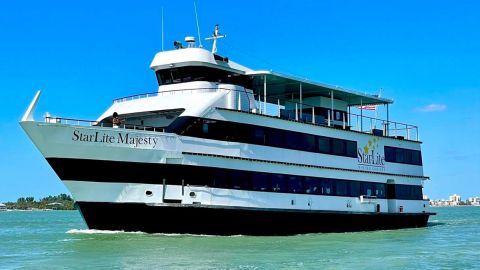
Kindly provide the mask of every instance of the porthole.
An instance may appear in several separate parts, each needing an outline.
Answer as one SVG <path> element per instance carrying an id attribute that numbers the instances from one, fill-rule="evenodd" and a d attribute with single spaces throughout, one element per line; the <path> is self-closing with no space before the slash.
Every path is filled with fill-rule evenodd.
<path id="1" fill-rule="evenodd" d="M 190 191 L 189 196 L 193 198 L 197 196 L 196 195 L 195 192 L 191 192 Z"/>
<path id="2" fill-rule="evenodd" d="M 148 190 L 145 192 L 146 196 L 152 196 L 153 194 L 153 192 L 149 190 Z"/>

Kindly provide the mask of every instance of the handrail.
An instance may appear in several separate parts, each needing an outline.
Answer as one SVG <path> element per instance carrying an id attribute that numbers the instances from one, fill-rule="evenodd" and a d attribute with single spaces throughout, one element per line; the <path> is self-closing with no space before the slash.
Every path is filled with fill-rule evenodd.
<path id="1" fill-rule="evenodd" d="M 270 97 L 266 98 L 254 93 L 254 101 L 257 105 L 256 108 L 250 111 L 250 113 L 274 116 L 281 118 L 302 122 L 310 122 L 316 125 L 325 125 L 330 127 L 347 129 L 379 136 L 386 136 L 415 141 L 419 141 L 418 126 L 399 122 L 346 112 L 342 112 L 340 120 L 336 119 L 335 114 L 331 109 L 327 108 L 327 117 L 321 115 L 315 114 L 315 108 L 319 108 L 309 104 Z M 192 91 L 193 92 L 209 90 L 223 90 L 243 92 L 246 90 L 217 87 L 207 87 L 203 88 L 195 88 L 177 89 L 164 91 L 143 93 L 114 99 L 113 103 L 123 102 L 136 99 L 145 98 L 178 92 Z M 270 106 L 277 106 L 275 114 L 264 112 L 266 107 L 261 105 L 266 101 Z M 305 112 L 306 109 L 312 109 L 311 113 Z M 284 109 L 290 105 L 288 110 Z M 381 129 L 376 127 L 381 125 Z M 290 114 L 294 111 L 294 115 Z M 368 122 L 364 123 L 365 119 Z"/>
<path id="2" fill-rule="evenodd" d="M 46 116 L 44 118 L 46 123 L 52 123 L 72 125 L 81 126 L 87 126 L 108 127 L 113 128 L 128 129 L 148 131 L 161 132 L 165 132 L 165 129 L 157 127 L 140 125 L 124 124 L 114 127 L 112 123 L 98 122 L 98 121 L 78 119 L 68 118 L 56 117 Z"/>
<path id="3" fill-rule="evenodd" d="M 193 88 L 179 89 L 162 91 L 150 92 L 143 93 L 117 98 L 113 100 L 113 103 L 123 102 L 136 99 L 145 98 L 162 95 L 167 93 L 182 92 L 190 91 L 207 90 L 226 90 L 231 91 L 244 92 L 245 90 L 232 89 L 228 88 L 220 87 L 205 87 L 201 88 Z"/>
<path id="4" fill-rule="evenodd" d="M 334 114 L 330 108 L 326 108 L 328 117 L 326 117 L 315 114 L 315 108 L 319 108 L 312 105 L 289 100 L 274 98 L 265 98 L 260 95 L 254 94 L 257 109 L 251 112 L 257 114 L 268 115 L 284 119 L 300 122 L 308 122 L 317 125 L 323 125 L 336 128 L 341 128 L 381 136 L 386 136 L 415 141 L 419 141 L 418 130 L 418 126 L 399 122 L 362 115 L 359 115 L 354 113 L 342 112 L 341 120 L 335 120 Z M 267 109 L 268 113 L 263 111 L 263 103 L 265 102 L 271 106 L 276 107 L 276 111 L 272 114 L 272 108 Z M 369 125 L 364 126 L 365 119 Z M 305 112 L 306 109 L 312 111 L 309 113 Z M 382 126 L 378 130 L 377 126 Z"/>

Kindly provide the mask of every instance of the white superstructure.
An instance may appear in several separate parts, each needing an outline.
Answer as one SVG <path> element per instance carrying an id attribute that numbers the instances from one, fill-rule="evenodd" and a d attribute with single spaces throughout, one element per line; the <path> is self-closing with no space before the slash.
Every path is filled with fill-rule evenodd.
<path id="1" fill-rule="evenodd" d="M 187 47 L 176 41 L 175 50 L 156 53 L 150 66 L 157 76 L 158 91 L 118 99 L 95 121 L 84 121 L 47 116 L 43 122 L 35 122 L 32 116 L 39 97 L 38 93 L 22 119 L 21 125 L 71 192 L 88 226 L 97 229 L 141 230 L 151 232 L 176 232 L 222 234 L 286 234 L 310 232 L 363 230 L 425 226 L 430 215 L 428 202 L 422 199 L 422 185 L 428 178 L 424 176 L 417 127 L 390 121 L 388 117 L 388 106 L 391 100 L 273 72 L 252 70 L 216 54 L 216 44 L 212 52 L 194 46 L 194 38 L 186 37 Z M 352 113 L 351 108 L 383 105 L 387 107 L 387 119 L 383 120 Z M 213 39 L 220 37 L 217 26 Z"/>

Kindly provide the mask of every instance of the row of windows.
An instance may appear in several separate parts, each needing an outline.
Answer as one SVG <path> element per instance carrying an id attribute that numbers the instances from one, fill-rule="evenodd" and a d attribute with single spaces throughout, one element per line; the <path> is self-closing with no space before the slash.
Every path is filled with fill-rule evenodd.
<path id="1" fill-rule="evenodd" d="M 246 171 L 226 169 L 203 167 L 192 167 L 187 174 L 180 176 L 177 168 L 176 173 L 172 171 L 170 175 L 172 177 L 167 177 L 167 183 L 179 183 L 182 178 L 184 184 L 210 186 L 210 187 L 232 189 L 246 190 L 270 192 L 321 195 L 354 197 L 358 197 L 362 195 L 375 196 L 379 198 L 417 200 L 422 200 L 422 190 L 421 186 L 409 185 L 390 185 L 379 183 L 312 177 Z"/>
<path id="2" fill-rule="evenodd" d="M 189 119 L 177 119 L 169 131 L 188 136 L 204 138 L 227 141 L 232 141 L 290 149 L 349 157 L 357 157 L 357 142 L 346 140 L 313 135 L 291 131 L 231 122 L 204 119 L 189 117 Z"/>
<path id="3" fill-rule="evenodd" d="M 252 79 L 247 76 L 234 73 L 218 69 L 206 67 L 194 66 L 190 66 L 188 67 L 183 67 L 168 69 L 159 70 L 156 72 L 157 80 L 159 85 L 165 85 L 185 82 L 200 81 L 214 82 L 232 84 L 242 86 L 250 89 L 253 82 Z"/>
<path id="4" fill-rule="evenodd" d="M 421 152 L 417 150 L 406 149 L 387 146 L 384 147 L 385 157 L 385 161 L 390 162 L 407 164 L 418 165 L 422 165 L 422 163 Z"/>

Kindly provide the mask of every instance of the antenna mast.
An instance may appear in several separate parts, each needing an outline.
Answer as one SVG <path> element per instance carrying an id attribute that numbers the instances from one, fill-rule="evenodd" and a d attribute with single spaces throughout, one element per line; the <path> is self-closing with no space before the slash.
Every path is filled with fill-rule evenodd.
<path id="1" fill-rule="evenodd" d="M 216 46 L 218 37 L 219 38 L 223 38 L 227 36 L 225 35 L 221 35 L 219 32 L 219 26 L 218 23 L 215 27 L 215 31 L 212 33 L 212 37 L 208 38 L 205 39 L 208 40 L 213 40 L 212 53 L 215 54 L 216 54 L 217 50 L 217 46 Z"/>
<path id="2" fill-rule="evenodd" d="M 164 51 L 164 18 L 163 9 L 163 5 L 162 7 L 162 23 L 161 21 L 162 25 L 161 24 L 162 28 L 161 31 L 162 29 L 162 51 Z"/>
<path id="3" fill-rule="evenodd" d="M 194 5 L 195 14 L 196 20 L 197 29 L 199 42 L 199 48 L 200 48 L 204 47 L 202 45 L 200 33 L 199 23 L 197 11 L 196 5 L 196 1 L 193 1 Z"/>

